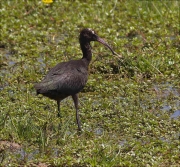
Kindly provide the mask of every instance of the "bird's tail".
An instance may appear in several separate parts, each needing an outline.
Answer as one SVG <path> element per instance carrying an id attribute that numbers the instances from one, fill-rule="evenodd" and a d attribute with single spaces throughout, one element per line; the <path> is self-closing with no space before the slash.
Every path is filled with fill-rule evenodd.
<path id="1" fill-rule="evenodd" d="M 36 95 L 41 94 L 41 87 L 39 83 L 36 83 L 34 86 L 34 87 L 36 90 Z"/>

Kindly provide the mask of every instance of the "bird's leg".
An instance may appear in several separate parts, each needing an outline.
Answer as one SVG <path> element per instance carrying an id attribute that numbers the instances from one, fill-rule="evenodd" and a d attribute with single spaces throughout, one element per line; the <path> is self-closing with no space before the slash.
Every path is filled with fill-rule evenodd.
<path id="1" fill-rule="evenodd" d="M 60 104 L 61 100 L 57 100 L 58 111 L 58 115 L 56 115 L 60 118 L 59 129 L 60 130 L 61 130 L 62 124 L 61 114 L 60 111 Z"/>
<path id="2" fill-rule="evenodd" d="M 78 107 L 78 94 L 74 94 L 76 95 L 72 95 L 72 96 L 74 103 L 76 111 L 76 119 L 78 127 L 78 130 L 81 131 L 81 125 L 79 116 Z"/>
<path id="3" fill-rule="evenodd" d="M 60 100 L 57 100 L 58 110 L 58 117 L 61 117 L 60 110 Z"/>

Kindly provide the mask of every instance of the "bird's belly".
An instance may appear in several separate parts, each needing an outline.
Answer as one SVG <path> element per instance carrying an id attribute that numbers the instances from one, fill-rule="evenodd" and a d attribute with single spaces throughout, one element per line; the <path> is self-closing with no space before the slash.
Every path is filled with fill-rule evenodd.
<path id="1" fill-rule="evenodd" d="M 49 91 L 45 93 L 42 93 L 42 95 L 54 100 L 62 100 L 70 95 L 66 94 L 64 94 L 60 92 L 54 91 Z"/>

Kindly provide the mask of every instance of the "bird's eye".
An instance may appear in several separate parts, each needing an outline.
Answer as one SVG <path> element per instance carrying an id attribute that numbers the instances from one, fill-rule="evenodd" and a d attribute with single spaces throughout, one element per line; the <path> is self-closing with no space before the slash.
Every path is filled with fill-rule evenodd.
<path id="1" fill-rule="evenodd" d="M 97 38 L 97 35 L 95 34 L 93 34 L 93 38 Z"/>

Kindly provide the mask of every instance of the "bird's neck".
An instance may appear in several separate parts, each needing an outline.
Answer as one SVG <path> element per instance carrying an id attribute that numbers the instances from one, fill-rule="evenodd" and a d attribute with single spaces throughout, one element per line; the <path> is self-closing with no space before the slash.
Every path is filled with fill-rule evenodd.
<path id="1" fill-rule="evenodd" d="M 92 58 L 92 54 L 91 49 L 90 42 L 84 41 L 80 41 L 80 44 L 83 55 L 83 58 L 82 59 L 84 60 L 89 64 Z"/>

